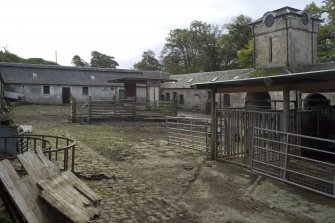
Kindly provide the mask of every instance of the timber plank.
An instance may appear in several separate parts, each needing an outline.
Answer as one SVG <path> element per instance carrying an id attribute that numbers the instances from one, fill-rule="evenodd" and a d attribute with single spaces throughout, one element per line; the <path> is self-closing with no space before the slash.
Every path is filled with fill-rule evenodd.
<path id="1" fill-rule="evenodd" d="M 23 154 L 18 155 L 19 160 L 28 174 L 20 177 L 7 159 L 0 162 L 0 180 L 14 204 L 23 221 L 31 223 L 42 223 L 57 222 L 65 217 L 74 222 L 87 222 L 100 212 L 95 206 L 101 199 L 92 190 L 76 177 L 73 173 L 68 171 L 60 173 L 59 169 L 50 161 L 45 157 L 42 150 L 37 150 L 37 154 L 33 151 L 29 151 Z M 59 211 L 57 213 L 55 209 Z"/>
<path id="2" fill-rule="evenodd" d="M 74 174 L 69 171 L 65 171 L 58 176 L 50 180 L 42 180 L 37 184 L 42 188 L 41 197 L 47 201 L 51 205 L 62 213 L 73 222 L 86 222 L 93 218 L 99 211 L 93 206 L 102 199 L 97 195 L 87 186 L 77 178 Z"/>
<path id="3" fill-rule="evenodd" d="M 35 209 L 33 202 L 30 201 L 34 200 L 30 196 L 30 186 L 25 184 L 23 180 L 18 176 L 15 170 L 8 160 L 4 160 L 0 162 L 0 179 L 2 183 L 6 189 L 15 205 L 19 211 L 24 220 L 30 223 L 46 222 L 42 214 L 33 210 Z"/>

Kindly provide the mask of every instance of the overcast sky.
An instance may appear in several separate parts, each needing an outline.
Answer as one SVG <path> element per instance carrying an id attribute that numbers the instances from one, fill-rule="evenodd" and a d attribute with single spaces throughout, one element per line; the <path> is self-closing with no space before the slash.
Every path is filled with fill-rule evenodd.
<path id="1" fill-rule="evenodd" d="M 59 65 L 71 65 L 71 60 L 74 55 L 79 55 L 89 63 L 91 51 L 95 50 L 108 55 L 114 56 L 121 66 L 117 68 L 132 68 L 133 64 L 140 60 L 142 52 L 149 49 L 154 50 L 158 58 L 170 29 L 187 28 L 194 19 L 221 26 L 226 23 L 230 22 L 233 17 L 243 14 L 256 19 L 262 16 L 265 12 L 270 11 L 286 6 L 302 9 L 312 0 L 197 0 L 73 0 L 9 0 L 1 2 L 0 25 L 1 23 L 0 47 L 6 47 L 10 51 L 24 58 L 39 57 L 55 62 L 55 51 L 57 51 Z M 315 0 L 319 6 L 322 0 Z"/>

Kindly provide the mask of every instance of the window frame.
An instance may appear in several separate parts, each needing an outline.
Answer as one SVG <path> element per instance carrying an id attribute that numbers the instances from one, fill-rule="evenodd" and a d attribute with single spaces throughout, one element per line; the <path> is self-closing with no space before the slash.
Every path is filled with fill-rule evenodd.
<path id="1" fill-rule="evenodd" d="M 89 90 L 88 86 L 83 86 L 82 89 L 82 95 L 87 96 L 89 95 Z"/>
<path id="2" fill-rule="evenodd" d="M 43 90 L 42 88 L 43 93 L 42 91 L 43 95 L 50 95 L 50 85 L 43 85 Z"/>

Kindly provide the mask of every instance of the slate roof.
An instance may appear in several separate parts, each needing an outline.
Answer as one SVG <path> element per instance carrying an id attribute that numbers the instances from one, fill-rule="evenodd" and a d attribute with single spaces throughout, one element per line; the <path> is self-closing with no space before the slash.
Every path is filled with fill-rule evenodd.
<path id="1" fill-rule="evenodd" d="M 250 68 L 251 69 L 241 69 L 222 71 L 207 72 L 197 73 L 193 73 L 177 75 L 171 75 L 171 79 L 175 80 L 177 81 L 168 82 L 161 84 L 161 88 L 171 89 L 182 88 L 190 88 L 191 85 L 195 83 L 208 82 L 215 82 L 219 81 L 230 80 L 240 78 L 247 78 L 249 74 L 249 73 L 254 70 Z"/>
<path id="2" fill-rule="evenodd" d="M 296 67 L 294 73 L 307 72 L 315 71 L 326 70 L 330 70 L 335 69 L 335 62 L 331 62 L 327 63 L 312 64 L 308 65 L 300 65 Z"/>
<path id="3" fill-rule="evenodd" d="M 83 67 L 76 67 L 52 65 L 18 64 L 20 63 L 0 63 L 0 72 L 5 83 L 14 84 L 40 84 L 49 85 L 94 86 L 108 86 L 117 85 L 114 83 L 108 83 L 109 80 L 123 78 L 142 78 L 152 80 L 157 80 L 166 81 L 170 79 L 170 74 L 162 72 L 132 70 L 120 69 L 101 68 Z"/>
<path id="4" fill-rule="evenodd" d="M 320 71 L 331 70 L 335 69 L 335 63 L 334 62 L 330 63 L 325 63 L 305 65 L 300 65 L 296 67 L 294 71 L 290 71 L 286 68 L 281 67 L 260 69 L 261 70 L 255 70 L 251 68 L 247 69 L 241 69 L 221 71 L 209 72 L 193 73 L 177 75 L 171 75 L 171 79 L 176 81 L 166 82 L 161 85 L 162 88 L 171 89 L 182 89 L 191 88 L 191 85 L 195 84 L 204 83 L 212 83 L 225 81 L 238 80 L 260 77 L 282 75 L 290 75 L 296 73 L 307 72 Z"/>
<path id="5" fill-rule="evenodd" d="M 260 18 L 256 20 L 249 24 L 252 25 L 253 25 L 257 23 L 263 22 L 263 20 L 264 16 L 270 13 L 273 13 L 277 19 L 277 17 L 280 17 L 284 16 L 290 14 L 291 14 L 299 16 L 303 16 L 302 15 L 303 10 L 301 10 L 294 8 L 286 6 L 287 7 L 285 7 L 275 10 L 267 12 Z M 311 20 L 322 21 L 318 19 L 311 16 Z"/>

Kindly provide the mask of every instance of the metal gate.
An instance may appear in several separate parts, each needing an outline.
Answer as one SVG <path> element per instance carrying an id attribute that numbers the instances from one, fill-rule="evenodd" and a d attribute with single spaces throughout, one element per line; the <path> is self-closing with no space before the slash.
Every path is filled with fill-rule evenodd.
<path id="1" fill-rule="evenodd" d="M 166 117 L 166 126 L 167 138 L 168 144 L 171 144 L 185 147 L 201 151 L 207 151 L 209 139 L 207 132 L 209 124 L 209 120 L 197 118 L 172 117 L 171 117 Z"/>
<path id="2" fill-rule="evenodd" d="M 251 169 L 264 175 L 272 177 L 300 187 L 311 190 L 315 192 L 335 198 L 335 141 L 331 140 L 308 136 L 284 132 L 262 128 L 254 127 L 251 155 Z"/>
<path id="3" fill-rule="evenodd" d="M 258 126 L 265 128 L 280 130 L 280 112 L 274 111 L 265 112 L 257 111 L 253 111 L 242 109 L 222 109 L 218 111 L 218 124 L 222 130 L 221 135 L 222 142 L 219 143 L 218 148 L 218 158 L 228 161 L 248 166 L 250 163 L 250 158 L 249 154 L 251 149 L 252 141 L 252 132 L 255 127 Z"/>

